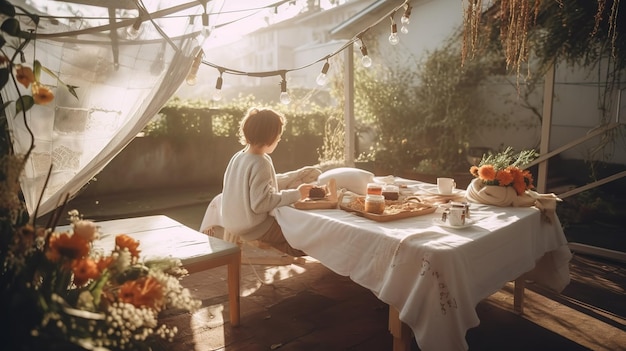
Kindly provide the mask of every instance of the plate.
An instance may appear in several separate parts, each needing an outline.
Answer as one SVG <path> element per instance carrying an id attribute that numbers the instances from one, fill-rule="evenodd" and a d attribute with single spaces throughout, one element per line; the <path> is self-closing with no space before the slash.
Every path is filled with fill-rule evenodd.
<path id="1" fill-rule="evenodd" d="M 446 222 L 443 221 L 439 218 L 434 218 L 433 220 L 433 224 L 443 227 L 455 229 L 461 229 L 472 226 L 475 222 L 475 221 L 471 219 L 467 219 L 465 220 L 465 224 L 460 226 L 455 226 L 451 225 Z"/>
<path id="2" fill-rule="evenodd" d="M 425 192 L 431 195 L 433 195 L 445 197 L 454 197 L 462 195 L 463 191 L 464 190 L 459 189 L 455 189 L 452 193 L 453 194 L 440 194 L 436 188 L 434 189 L 424 189 Z"/>

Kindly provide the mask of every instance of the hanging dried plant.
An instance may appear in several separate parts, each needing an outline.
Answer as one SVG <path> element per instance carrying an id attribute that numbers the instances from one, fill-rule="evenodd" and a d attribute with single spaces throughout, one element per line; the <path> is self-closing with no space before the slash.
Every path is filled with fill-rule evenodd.
<path id="1" fill-rule="evenodd" d="M 600 48 L 611 54 L 612 58 L 617 64 L 617 69 L 624 68 L 624 49 L 623 30 L 623 26 L 618 19 L 620 7 L 620 0 L 596 0 L 596 9 L 591 12 L 584 11 L 594 4 L 592 2 L 572 2 L 560 0 L 549 1 L 535 0 L 497 0 L 483 13 L 483 0 L 464 0 L 463 5 L 463 39 L 462 62 L 475 56 L 480 49 L 479 43 L 482 38 L 495 38 L 490 34 L 492 29 L 499 31 L 498 40 L 508 69 L 516 72 L 519 79 L 523 67 L 528 63 L 530 54 L 533 49 L 544 64 L 552 62 L 558 54 L 568 61 L 587 60 L 593 55 L 598 55 L 590 48 L 599 44 Z M 544 32 L 533 40 L 532 31 L 541 28 Z M 585 53 L 584 47 L 588 48 L 591 53 Z M 581 34 L 585 35 L 589 35 L 587 39 L 582 38 Z M 529 66 L 527 75 L 531 75 Z"/>

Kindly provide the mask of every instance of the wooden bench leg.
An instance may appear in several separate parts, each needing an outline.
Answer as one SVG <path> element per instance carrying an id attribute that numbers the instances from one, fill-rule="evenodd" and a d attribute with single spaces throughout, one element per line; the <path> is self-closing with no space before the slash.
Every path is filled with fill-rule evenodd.
<path id="1" fill-rule="evenodd" d="M 411 348 L 412 335 L 412 331 L 409 326 L 402 322 L 399 318 L 399 312 L 393 306 L 389 306 L 389 318 L 388 322 L 389 330 L 393 337 L 393 351 L 409 351 Z"/>
<path id="2" fill-rule="evenodd" d="M 241 254 L 239 251 L 237 254 L 232 257 L 229 261 L 228 266 L 228 287 L 229 301 L 230 315 L 231 325 L 235 327 L 240 325 L 240 276 Z"/>
<path id="3" fill-rule="evenodd" d="M 524 303 L 524 299 L 525 281 L 524 274 L 514 281 L 514 311 L 519 314 L 523 314 Z"/>

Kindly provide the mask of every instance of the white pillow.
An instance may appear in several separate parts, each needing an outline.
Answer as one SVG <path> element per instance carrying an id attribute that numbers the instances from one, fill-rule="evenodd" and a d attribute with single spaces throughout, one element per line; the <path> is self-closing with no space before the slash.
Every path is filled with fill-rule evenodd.
<path id="1" fill-rule="evenodd" d="M 318 184 L 327 184 L 330 178 L 335 178 L 336 184 L 338 190 L 344 188 L 349 191 L 359 194 L 366 194 L 367 190 L 367 184 L 374 181 L 374 174 L 368 171 L 356 168 L 346 167 L 341 167 L 329 170 L 321 174 L 318 178 Z"/>

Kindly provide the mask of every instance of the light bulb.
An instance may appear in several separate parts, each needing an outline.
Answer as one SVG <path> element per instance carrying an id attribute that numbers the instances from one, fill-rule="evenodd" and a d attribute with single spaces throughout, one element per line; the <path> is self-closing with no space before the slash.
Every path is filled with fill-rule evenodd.
<path id="1" fill-rule="evenodd" d="M 400 42 L 398 34 L 396 32 L 392 32 L 388 39 L 390 44 L 392 45 L 396 45 Z"/>
<path id="2" fill-rule="evenodd" d="M 399 38 L 397 32 L 397 27 L 395 23 L 394 22 L 391 26 L 391 33 L 388 39 L 390 44 L 393 45 L 397 45 L 399 42 Z"/>
<path id="3" fill-rule="evenodd" d="M 202 61 L 203 53 L 204 52 L 200 49 L 195 57 L 189 72 L 186 78 L 186 83 L 191 86 L 195 85 L 197 82 L 197 75 L 200 65 Z"/>
<path id="4" fill-rule="evenodd" d="M 213 92 L 212 99 L 212 100 L 218 102 L 216 101 L 221 101 L 223 97 L 221 89 L 217 89 Z"/>
<path id="5" fill-rule="evenodd" d="M 220 101 L 222 98 L 222 89 L 223 79 L 221 75 L 217 78 L 217 80 L 214 93 L 213 94 L 212 99 L 215 101 Z"/>
<path id="6" fill-rule="evenodd" d="M 284 74 L 283 73 L 282 78 L 280 85 L 281 89 L 281 93 L 279 99 L 281 103 L 286 105 L 290 103 L 291 101 L 289 94 L 287 92 L 287 84 L 286 79 Z"/>
<path id="7" fill-rule="evenodd" d="M 195 74 L 188 74 L 188 76 L 186 78 L 186 84 L 190 86 L 192 86 L 196 84 L 197 82 L 197 75 Z"/>
<path id="8" fill-rule="evenodd" d="M 126 29 L 126 37 L 131 40 L 135 39 L 140 35 L 142 26 L 142 22 L 141 18 L 137 18 L 133 24 Z"/>
<path id="9" fill-rule="evenodd" d="M 368 55 L 364 55 L 361 60 L 363 66 L 367 68 L 371 66 L 372 65 L 372 61 L 370 57 Z"/>
<path id="10" fill-rule="evenodd" d="M 323 73 L 321 73 L 317 76 L 316 81 L 316 83 L 320 86 L 325 86 L 328 80 L 327 75 Z"/>
<path id="11" fill-rule="evenodd" d="M 360 49 L 363 56 L 362 57 L 361 61 L 363 66 L 367 68 L 368 66 L 369 68 L 372 64 L 372 61 L 370 57 L 368 55 L 367 47 L 364 45 L 362 45 Z"/>
<path id="12" fill-rule="evenodd" d="M 410 20 L 411 11 L 412 7 L 408 4 L 406 5 L 405 6 L 405 11 L 402 17 L 401 18 L 401 25 L 402 23 L 401 31 L 403 34 L 407 34 L 409 32 L 408 27 Z"/>
<path id="13" fill-rule="evenodd" d="M 322 71 L 321 72 L 317 77 L 316 79 L 316 83 L 320 86 L 322 86 L 326 85 L 327 81 L 328 81 L 327 74 L 329 68 L 329 64 L 330 63 L 326 62 L 323 67 Z"/>
<path id="14" fill-rule="evenodd" d="M 202 14 L 202 28 L 200 34 L 202 37 L 201 41 L 203 42 L 205 40 L 209 38 L 211 33 L 211 29 L 209 26 L 209 20 L 208 15 L 206 12 Z"/>

